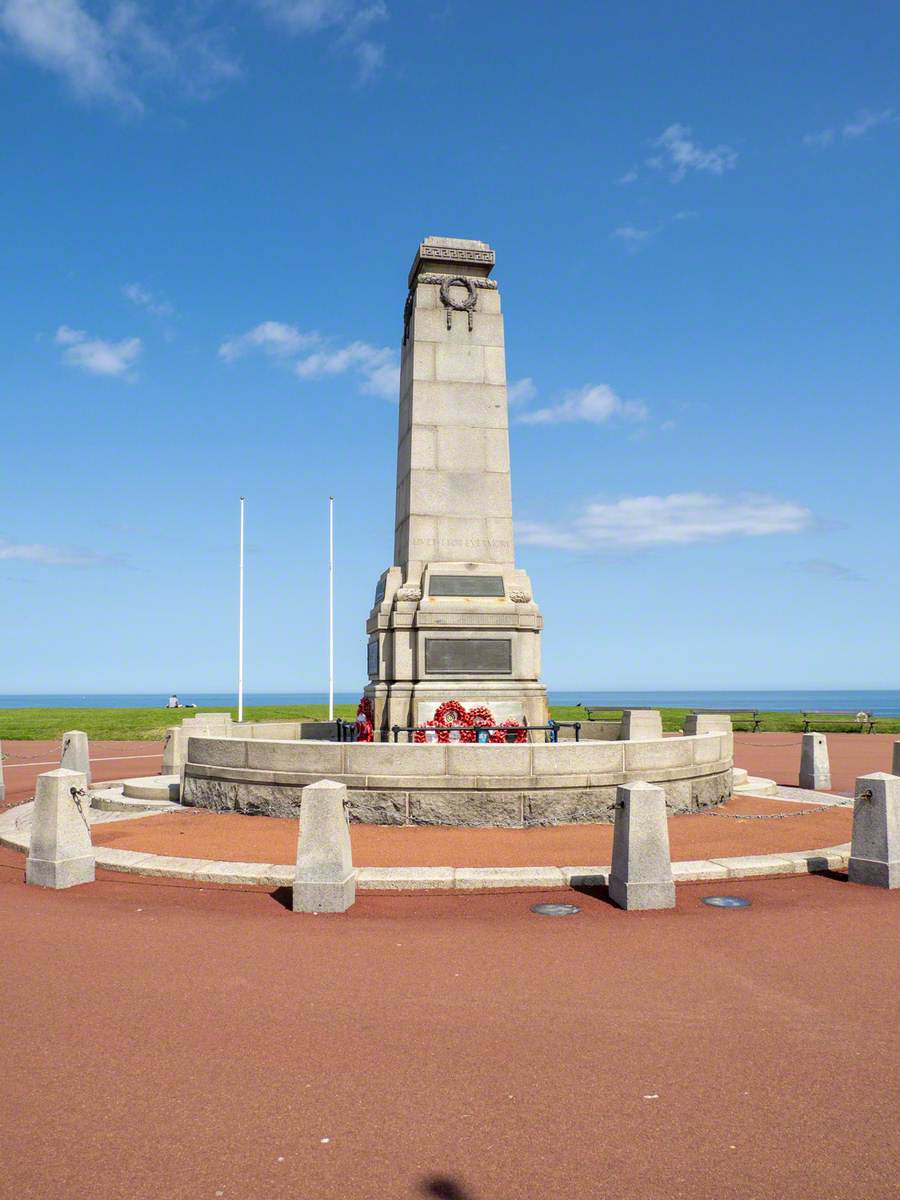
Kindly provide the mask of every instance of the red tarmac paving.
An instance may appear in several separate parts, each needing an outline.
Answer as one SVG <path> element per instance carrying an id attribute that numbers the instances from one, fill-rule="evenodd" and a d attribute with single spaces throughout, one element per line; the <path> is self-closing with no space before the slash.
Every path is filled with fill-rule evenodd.
<path id="1" fill-rule="evenodd" d="M 900 734 L 826 733 L 832 779 L 832 791 L 852 794 L 857 776 L 877 771 L 891 771 L 893 743 L 900 739 Z M 781 785 L 798 786 L 802 733 L 763 732 L 752 734 L 737 731 L 734 735 L 734 765 L 747 769 L 750 775 L 775 779 Z"/>
<path id="2" fill-rule="evenodd" d="M 60 754 L 60 740 L 49 741 L 4 741 L 2 745 L 4 774 L 6 789 L 6 803 L 0 805 L 0 811 L 33 797 L 36 778 L 40 773 L 52 770 L 59 766 Z M 94 741 L 90 743 L 92 777 L 94 782 L 99 782 L 160 773 L 162 763 L 162 743 L 142 741 Z"/>
<path id="3" fill-rule="evenodd" d="M 360 867 L 378 866 L 471 867 L 598 865 L 611 862 L 613 829 L 611 824 L 564 825 L 545 828 L 461 828 L 421 826 L 399 827 L 352 824 L 351 831 L 354 864 Z M 848 808 L 819 808 L 771 799 L 736 797 L 709 815 L 690 814 L 668 819 L 671 857 L 679 861 L 816 849 L 849 841 L 852 829 L 852 811 Z M 188 858 L 284 864 L 296 862 L 298 820 L 190 810 L 93 826 L 93 843 L 121 849 Z M 786 815 L 777 819 L 736 821 L 720 814 Z"/>
<path id="4" fill-rule="evenodd" d="M 826 876 L 741 881 L 730 886 L 754 902 L 748 910 L 715 910 L 698 903 L 722 885 L 681 885 L 674 912 L 624 914 L 599 897 L 579 894 L 364 895 L 346 915 L 296 916 L 264 890 L 188 886 L 113 876 L 61 893 L 23 886 L 21 857 L 0 849 L 0 1056 L 3 1195 L 25 1200 L 221 1197 L 225 1200 L 420 1198 L 455 1200 L 546 1200 L 551 1197 L 718 1200 L 886 1200 L 897 1195 L 900 1085 L 900 895 Z M 528 912 L 539 899 L 570 900 L 583 906 L 577 917 L 545 918 Z"/>

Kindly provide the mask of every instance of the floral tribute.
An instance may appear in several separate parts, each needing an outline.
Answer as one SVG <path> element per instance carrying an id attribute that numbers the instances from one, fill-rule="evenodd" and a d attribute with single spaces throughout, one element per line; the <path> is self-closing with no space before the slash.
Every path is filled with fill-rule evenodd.
<path id="1" fill-rule="evenodd" d="M 443 744 L 452 742 L 473 743 L 479 740 L 477 727 L 501 726 L 488 732 L 487 739 L 492 744 L 501 744 L 511 740 L 521 744 L 527 741 L 527 730 L 512 718 L 497 723 L 488 707 L 481 705 L 468 710 L 458 700 L 447 700 L 438 707 L 433 718 L 414 731 L 412 740 L 416 743 L 437 742 Z M 465 726 L 474 726 L 477 728 L 462 728 Z"/>
<path id="2" fill-rule="evenodd" d="M 371 698 L 363 697 L 358 706 L 356 721 L 356 742 L 372 742 L 374 737 L 374 710 Z"/>

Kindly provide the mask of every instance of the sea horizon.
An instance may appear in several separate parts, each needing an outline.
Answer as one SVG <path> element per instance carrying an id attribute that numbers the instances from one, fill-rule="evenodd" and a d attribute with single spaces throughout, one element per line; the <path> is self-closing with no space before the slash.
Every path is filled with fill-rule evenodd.
<path id="1" fill-rule="evenodd" d="M 554 705 L 627 705 L 666 708 L 699 708 L 756 709 L 775 712 L 824 711 L 866 711 L 885 717 L 900 716 L 900 689 L 686 689 L 548 690 L 550 703 Z M 0 695 L 0 708 L 165 708 L 169 693 L 147 691 L 131 693 L 98 692 L 56 693 L 13 693 Z M 245 707 L 315 704 L 327 704 L 327 692 L 244 692 Z M 182 704 L 203 707 L 236 707 L 236 694 L 224 692 L 178 693 Z M 360 692 L 335 691 L 335 704 L 356 704 L 360 697 Z"/>

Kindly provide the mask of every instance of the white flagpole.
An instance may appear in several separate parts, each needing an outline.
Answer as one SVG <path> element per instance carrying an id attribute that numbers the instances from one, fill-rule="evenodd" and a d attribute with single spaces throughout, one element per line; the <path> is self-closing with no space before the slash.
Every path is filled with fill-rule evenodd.
<path id="1" fill-rule="evenodd" d="M 328 721 L 334 721 L 334 515 L 334 497 L 330 495 L 329 500 L 329 710 Z"/>
<path id="2" fill-rule="evenodd" d="M 239 635 L 238 658 L 238 723 L 243 720 L 244 661 L 244 516 L 245 498 L 240 496 L 240 538 L 239 561 Z"/>

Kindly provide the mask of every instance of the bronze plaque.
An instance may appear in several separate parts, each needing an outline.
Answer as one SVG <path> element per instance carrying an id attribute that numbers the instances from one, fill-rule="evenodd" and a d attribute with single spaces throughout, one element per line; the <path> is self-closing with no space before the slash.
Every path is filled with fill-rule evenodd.
<path id="1" fill-rule="evenodd" d="M 379 667 L 379 643 L 377 639 L 373 639 L 368 642 L 367 653 L 367 671 L 370 676 L 377 675 Z"/>
<path id="2" fill-rule="evenodd" d="M 503 577 L 497 576 L 431 575 L 429 579 L 429 596 L 441 596 L 504 597 Z"/>
<path id="3" fill-rule="evenodd" d="M 425 637 L 425 674 L 469 674 L 492 675 L 512 674 L 511 654 L 511 639 L 477 638 L 445 638 Z"/>

